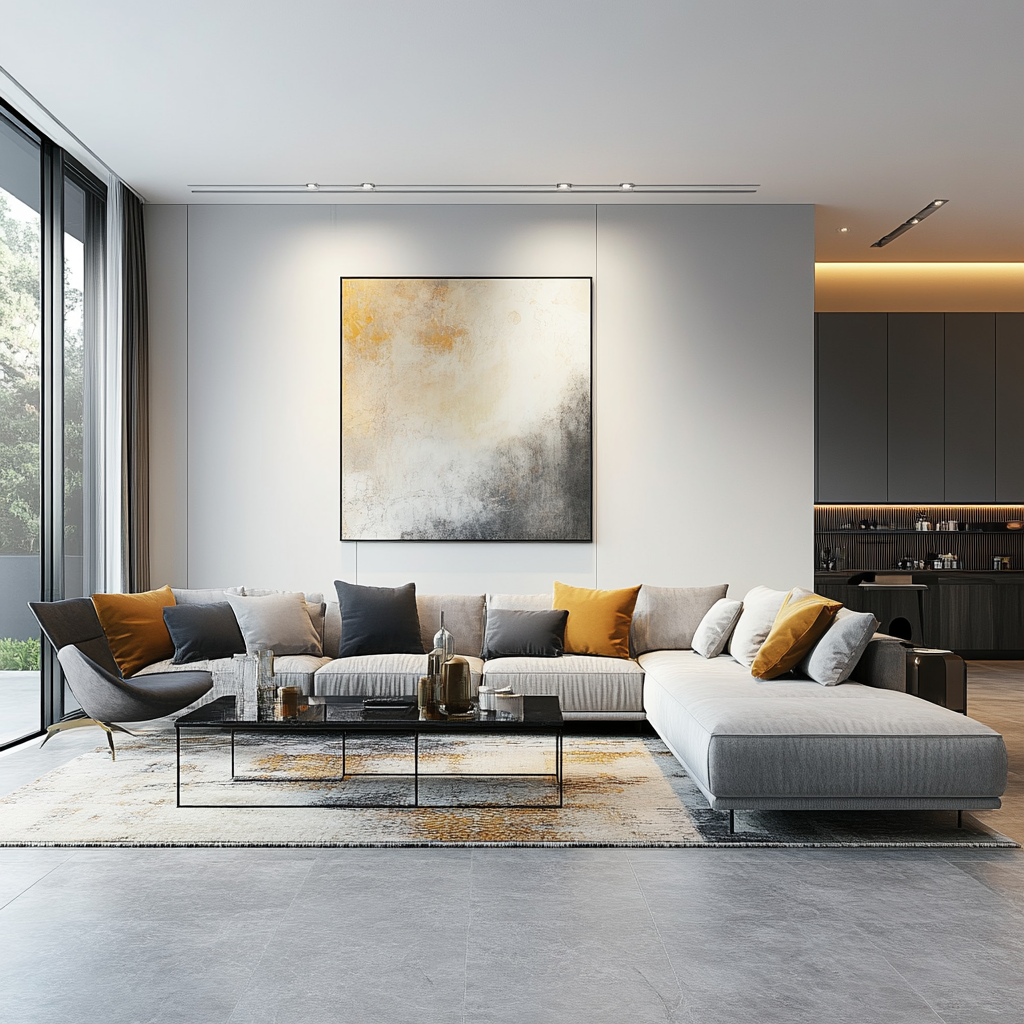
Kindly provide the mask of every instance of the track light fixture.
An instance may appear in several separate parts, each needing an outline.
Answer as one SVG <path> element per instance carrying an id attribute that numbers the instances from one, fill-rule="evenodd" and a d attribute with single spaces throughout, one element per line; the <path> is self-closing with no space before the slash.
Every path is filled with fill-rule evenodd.
<path id="1" fill-rule="evenodd" d="M 947 204 L 949 200 L 943 199 L 936 199 L 912 217 L 888 234 L 873 243 L 871 247 L 883 247 L 918 224 L 925 218 L 935 212 L 938 208 Z"/>
<path id="2" fill-rule="evenodd" d="M 310 192 L 344 194 L 371 192 L 378 194 L 488 194 L 499 195 L 503 194 L 614 193 L 626 192 L 669 195 L 676 194 L 751 194 L 757 192 L 759 185 L 746 183 L 646 184 L 627 182 L 612 184 L 577 184 L 566 182 L 539 184 L 378 184 L 371 182 L 352 184 L 323 184 L 312 182 L 304 184 L 254 185 L 222 184 L 189 185 L 189 190 L 195 194 L 285 194 Z"/>

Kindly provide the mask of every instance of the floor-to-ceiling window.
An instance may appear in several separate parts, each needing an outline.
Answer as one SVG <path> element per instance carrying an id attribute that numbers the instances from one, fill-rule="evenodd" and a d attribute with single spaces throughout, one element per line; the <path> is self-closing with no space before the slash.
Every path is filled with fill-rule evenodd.
<path id="1" fill-rule="evenodd" d="M 41 331 L 42 226 L 41 221 L 41 142 L 0 116 L 0 745 L 40 730 L 42 722 L 39 631 L 25 603 L 39 598 L 41 574 Z"/>
<path id="2" fill-rule="evenodd" d="M 0 110 L 0 748 L 36 732 L 74 705 L 62 690 L 55 660 L 41 649 L 39 631 L 26 602 L 88 594 L 91 535 L 91 509 L 96 506 L 89 431 L 95 408 L 97 350 L 103 323 L 104 186 L 9 111 Z"/>

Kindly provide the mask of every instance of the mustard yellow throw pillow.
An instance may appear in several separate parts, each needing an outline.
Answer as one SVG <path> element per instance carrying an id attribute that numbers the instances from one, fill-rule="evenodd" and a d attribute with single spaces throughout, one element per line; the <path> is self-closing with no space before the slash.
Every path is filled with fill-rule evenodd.
<path id="1" fill-rule="evenodd" d="M 158 590 L 135 594 L 93 594 L 92 600 L 114 658 L 123 675 L 128 677 L 150 664 L 173 656 L 175 649 L 163 618 L 163 608 L 176 603 L 170 587 L 166 586 Z"/>
<path id="2" fill-rule="evenodd" d="M 773 679 L 791 670 L 804 658 L 829 627 L 842 604 L 814 594 L 805 594 L 794 599 L 794 592 L 790 592 L 777 615 L 771 630 L 754 659 L 751 669 L 752 676 L 763 679 Z"/>
<path id="3" fill-rule="evenodd" d="M 565 632 L 565 653 L 595 655 L 622 658 L 629 658 L 629 634 L 633 611 L 640 591 L 640 586 L 616 590 L 599 590 L 574 587 L 555 582 L 553 608 L 569 611 Z"/>

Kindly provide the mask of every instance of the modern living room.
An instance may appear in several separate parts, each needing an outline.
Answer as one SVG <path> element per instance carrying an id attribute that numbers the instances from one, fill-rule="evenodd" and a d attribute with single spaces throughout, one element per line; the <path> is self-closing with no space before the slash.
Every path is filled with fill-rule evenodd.
<path id="1" fill-rule="evenodd" d="M 1024 14 L 1016 3 L 772 4 L 420 2 L 141 6 L 102 0 L 85 10 L 61 0 L 44 8 L 6 5 L 0 47 L 0 784 L 0 1016 L 9 1021 L 939 1021 L 1022 1020 L 1024 965 L 1024 259 L 1017 123 Z"/>

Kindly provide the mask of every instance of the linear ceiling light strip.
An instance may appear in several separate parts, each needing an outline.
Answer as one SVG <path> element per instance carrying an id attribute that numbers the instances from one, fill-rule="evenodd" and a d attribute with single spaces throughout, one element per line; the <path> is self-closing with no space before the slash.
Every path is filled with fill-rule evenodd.
<path id="1" fill-rule="evenodd" d="M 871 247 L 883 247 L 918 224 L 924 219 L 940 208 L 948 204 L 949 200 L 945 199 L 935 199 L 924 208 L 894 230 L 873 243 Z"/>
<path id="2" fill-rule="evenodd" d="M 760 186 L 756 184 L 677 184 L 663 185 L 628 183 L 605 185 L 564 183 L 535 185 L 398 185 L 376 184 L 367 182 L 353 185 L 330 185 L 311 182 L 298 185 L 194 185 L 188 187 L 192 193 L 241 194 L 307 194 L 312 193 L 361 194 L 549 194 L 586 193 L 709 194 L 748 194 L 756 192 Z"/>

